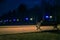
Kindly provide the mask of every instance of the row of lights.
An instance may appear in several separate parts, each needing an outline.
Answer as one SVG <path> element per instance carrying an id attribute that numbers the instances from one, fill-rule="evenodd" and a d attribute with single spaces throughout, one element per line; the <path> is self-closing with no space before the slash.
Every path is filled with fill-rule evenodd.
<path id="1" fill-rule="evenodd" d="M 28 20 L 33 21 L 33 18 L 29 18 L 27 17 L 23 19 L 26 21 L 30 21 Z M 5 22 L 9 22 L 7 21 L 11 22 L 13 20 L 7 20 L 9 19 L 3 21 L 1 20 L 0 19 L 0 23 Z M 13 19 L 14 23 L 15 21 L 19 22 L 21 20 L 19 19 Z M 52 20 L 52 16 L 45 16 L 46 19 L 51 18 Z"/>
<path id="2" fill-rule="evenodd" d="M 33 18 L 25 18 L 25 20 L 31 20 L 32 22 Z"/>
<path id="3" fill-rule="evenodd" d="M 52 16 L 46 16 L 46 18 L 52 18 Z"/>
<path id="4" fill-rule="evenodd" d="M 13 20 L 7 20 L 9 19 L 3 21 L 1 20 L 0 19 L 0 23 L 5 22 L 9 22 L 7 21 L 11 22 Z M 28 21 L 28 20 L 32 21 L 34 19 L 32 18 L 25 18 L 24 20 Z M 19 22 L 21 20 L 19 19 L 13 19 L 14 23 L 15 21 Z"/>

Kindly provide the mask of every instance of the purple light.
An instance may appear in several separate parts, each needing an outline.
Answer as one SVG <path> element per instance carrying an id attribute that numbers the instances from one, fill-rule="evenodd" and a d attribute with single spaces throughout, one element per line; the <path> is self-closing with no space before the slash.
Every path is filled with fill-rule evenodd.
<path id="1" fill-rule="evenodd" d="M 6 22 L 6 20 L 3 21 Z"/>
<path id="2" fill-rule="evenodd" d="M 13 19 L 13 21 L 16 21 L 16 19 Z"/>
<path id="3" fill-rule="evenodd" d="M 28 20 L 28 18 L 25 18 L 25 20 Z"/>
<path id="4" fill-rule="evenodd" d="M 7 20 L 6 20 L 7 22 L 9 21 Z"/>
<path id="5" fill-rule="evenodd" d="M 4 22 L 8 22 L 8 20 L 4 20 Z"/>

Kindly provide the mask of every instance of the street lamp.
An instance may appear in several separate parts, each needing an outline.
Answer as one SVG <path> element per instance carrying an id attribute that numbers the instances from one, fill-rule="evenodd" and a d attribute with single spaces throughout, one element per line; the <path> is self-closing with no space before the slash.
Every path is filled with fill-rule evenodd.
<path id="1" fill-rule="evenodd" d="M 34 18 L 30 18 L 31 22 L 33 19 Z"/>

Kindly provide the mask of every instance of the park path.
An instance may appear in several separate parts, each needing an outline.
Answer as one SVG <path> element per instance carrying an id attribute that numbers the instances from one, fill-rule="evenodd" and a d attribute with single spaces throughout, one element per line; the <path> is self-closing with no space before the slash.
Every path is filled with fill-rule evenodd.
<path id="1" fill-rule="evenodd" d="M 9 34 L 20 33 L 33 32 L 38 32 L 36 29 L 35 25 L 19 25 L 21 26 L 17 25 L 19 26 L 1 26 L 0 29 L 0 34 Z M 43 30 L 47 30 L 45 29 L 50 30 L 54 28 L 51 26 L 45 26 L 43 27 L 42 25 L 41 29 Z"/>

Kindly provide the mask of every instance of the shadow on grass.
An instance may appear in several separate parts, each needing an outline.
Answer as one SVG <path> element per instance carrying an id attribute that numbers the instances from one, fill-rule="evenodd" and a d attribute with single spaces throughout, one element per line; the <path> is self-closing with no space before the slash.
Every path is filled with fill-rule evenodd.
<path id="1" fill-rule="evenodd" d="M 30 32 L 22 33 L 10 34 L 2 34 L 5 35 L 11 35 L 22 34 L 20 35 L 24 34 L 28 34 L 39 33 L 47 33 L 48 32 L 49 33 L 60 34 L 60 30 L 43 30 L 45 31 L 35 32 Z M 1 35 L 0 34 L 0 36 L 1 36 Z"/>
<path id="2" fill-rule="evenodd" d="M 46 31 L 41 31 L 41 33 L 46 32 L 53 33 L 60 34 L 60 30 L 44 30 Z"/>

